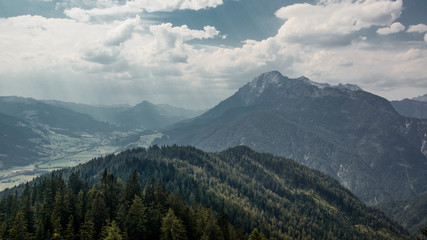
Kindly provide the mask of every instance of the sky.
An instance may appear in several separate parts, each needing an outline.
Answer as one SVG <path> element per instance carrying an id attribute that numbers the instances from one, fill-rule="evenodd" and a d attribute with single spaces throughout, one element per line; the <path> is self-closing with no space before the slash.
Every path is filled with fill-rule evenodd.
<path id="1" fill-rule="evenodd" d="M 305 76 L 312 81 L 331 84 L 346 83 L 356 84 L 363 89 L 391 100 L 416 97 L 427 93 L 427 0 L 421 0 L 132 0 L 0 0 L 0 96 L 10 95 L 102 105 L 121 104 L 135 104 L 145 100 L 155 103 L 164 103 L 179 107 L 205 109 L 212 107 L 233 94 L 242 86 L 264 72 L 276 70 L 289 77 Z"/>

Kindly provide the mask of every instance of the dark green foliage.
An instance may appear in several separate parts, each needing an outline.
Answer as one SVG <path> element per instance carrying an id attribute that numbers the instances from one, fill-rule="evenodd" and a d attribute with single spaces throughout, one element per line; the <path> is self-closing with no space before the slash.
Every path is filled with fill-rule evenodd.
<path id="1" fill-rule="evenodd" d="M 92 240 L 99 239 L 154 239 L 193 240 L 205 235 L 209 239 L 221 239 L 211 235 L 218 235 L 220 227 L 216 225 L 218 221 L 211 209 L 194 204 L 191 208 L 180 197 L 167 190 L 161 182 L 148 181 L 142 192 L 137 173 L 133 172 L 126 184 L 122 184 L 113 174 L 104 169 L 100 174 L 100 181 L 90 189 L 82 180 L 78 171 L 70 174 L 68 185 L 63 179 L 63 172 L 55 172 L 40 178 L 31 184 L 26 184 L 22 193 L 19 197 L 17 191 L 4 197 L 0 202 L 0 239 L 11 239 L 15 240 L 36 239 Z M 233 235 L 242 235 L 239 229 L 232 226 L 228 221 L 225 227 Z M 219 230 L 214 233 L 211 229 Z M 209 230 L 203 228 L 209 226 Z"/>
<path id="2" fill-rule="evenodd" d="M 420 229 L 421 235 L 416 238 L 418 240 L 422 240 L 427 239 L 427 227 L 422 228 Z"/>
<path id="3" fill-rule="evenodd" d="M 130 239 L 143 239 L 147 232 L 148 223 L 147 212 L 146 208 L 143 203 L 142 199 L 140 197 L 136 196 L 134 199 L 132 204 L 127 214 L 127 217 L 125 223 L 125 229 L 127 233 L 127 237 Z"/>
<path id="4" fill-rule="evenodd" d="M 106 237 L 102 239 L 107 240 L 122 240 L 123 238 L 120 228 L 117 226 L 115 221 L 112 221 L 111 225 L 109 225 L 106 229 Z"/>
<path id="5" fill-rule="evenodd" d="M 252 232 L 250 236 L 249 235 L 249 240 L 268 240 L 262 235 L 264 234 L 262 234 L 257 231 L 259 230 L 255 228 Z"/>
<path id="6" fill-rule="evenodd" d="M 381 204 L 377 206 L 391 218 L 400 220 L 398 221 L 402 226 L 406 227 L 411 234 L 415 235 L 419 233 L 420 228 L 427 226 L 427 192 L 417 197 L 399 201 L 392 201 Z"/>
<path id="7" fill-rule="evenodd" d="M 185 227 L 180 219 L 177 218 L 174 213 L 172 209 L 169 209 L 168 213 L 166 215 L 162 220 L 161 233 L 161 240 L 183 240 L 187 239 Z"/>
<path id="8" fill-rule="evenodd" d="M 108 221 L 115 220 L 124 238 L 143 235 L 147 239 L 158 239 L 162 233 L 162 221 L 171 208 L 184 225 L 188 239 L 248 239 L 248 234 L 256 228 L 268 238 L 291 239 L 409 239 L 408 233 L 400 226 L 375 209 L 366 206 L 335 180 L 317 171 L 312 170 L 292 160 L 254 152 L 246 147 L 237 147 L 218 153 L 207 153 L 192 147 L 163 147 L 153 146 L 146 150 L 142 148 L 129 150 L 118 154 L 95 159 L 84 165 L 54 173 L 68 179 L 74 171 L 86 176 L 89 182 L 95 185 L 89 190 L 80 190 L 76 200 L 75 217 L 79 223 L 92 223 L 94 238 L 104 237 L 103 232 Z M 38 180 L 36 189 L 40 189 L 38 203 L 40 211 L 35 220 L 41 223 L 40 236 L 51 236 L 55 229 L 52 217 L 44 218 L 43 211 L 53 214 L 43 207 L 45 202 L 55 203 L 56 192 L 73 193 L 69 190 L 59 190 L 56 186 L 66 185 L 56 178 L 49 175 Z M 114 202 L 118 202 L 115 208 L 109 208 L 105 197 L 107 189 L 120 189 Z M 143 190 L 131 197 L 133 189 L 138 189 L 136 178 L 140 180 Z M 126 227 L 132 224 L 146 230 L 139 233 Z M 7 206 L 7 199 L 14 199 L 12 193 L 0 202 L 0 206 Z M 81 236 L 81 225 L 75 224 L 75 234 Z M 61 224 L 62 231 L 67 230 L 68 217 L 66 223 Z M 211 207 L 207 208 L 198 206 L 198 203 Z M 3 212 L 6 216 L 9 208 L 4 208 Z M 12 217 L 16 215 L 16 211 L 10 211 Z M 196 206 L 189 208 L 185 202 Z M 170 192 L 181 195 L 184 199 L 178 197 Z M 122 179 L 129 179 L 124 185 Z M 11 209 L 15 205 L 11 200 Z M 135 170 L 139 176 L 135 178 Z M 231 224 L 241 228 L 233 228 Z M 132 205 L 144 206 L 137 208 Z"/>

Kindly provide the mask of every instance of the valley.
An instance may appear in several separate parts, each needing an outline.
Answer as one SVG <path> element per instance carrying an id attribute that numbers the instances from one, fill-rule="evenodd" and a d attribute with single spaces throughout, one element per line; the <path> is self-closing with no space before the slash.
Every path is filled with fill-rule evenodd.
<path id="1" fill-rule="evenodd" d="M 206 112 L 194 111 L 162 105 L 155 105 L 145 101 L 134 106 L 101 107 L 51 101 L 41 101 L 16 97 L 0 97 L 0 128 L 3 132 L 3 148 L 0 156 L 3 166 L 0 172 L 0 190 L 26 182 L 51 171 L 83 166 L 90 160 L 142 147 L 159 146 L 194 146 L 208 152 L 220 152 L 235 147 L 244 145 L 256 151 L 294 159 L 304 165 L 317 170 L 334 178 L 364 202 L 378 207 L 414 233 L 426 220 L 422 213 L 426 211 L 421 196 L 427 192 L 427 150 L 424 145 L 427 140 L 427 120 L 402 112 L 398 102 L 390 102 L 350 84 L 334 86 L 313 82 L 304 77 L 294 79 L 283 76 L 280 72 L 275 71 L 262 74 L 243 86 L 234 94 Z M 405 201 L 415 202 L 412 212 L 421 214 L 411 218 L 404 214 L 406 208 Z M 411 109 L 417 113 L 424 111 L 422 103 L 417 102 Z M 312 200 L 333 210 L 324 199 L 316 198 Z M 13 158 L 20 160 L 15 162 L 5 161 Z"/>

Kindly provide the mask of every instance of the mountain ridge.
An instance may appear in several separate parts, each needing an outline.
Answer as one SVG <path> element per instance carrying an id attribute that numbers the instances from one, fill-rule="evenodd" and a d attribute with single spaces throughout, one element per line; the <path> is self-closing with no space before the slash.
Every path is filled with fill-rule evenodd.
<path id="1" fill-rule="evenodd" d="M 318 171 L 309 168 L 293 160 L 257 152 L 245 146 L 239 146 L 216 153 L 205 152 L 191 146 L 169 146 L 159 147 L 155 145 L 147 149 L 139 148 L 97 158 L 78 166 L 53 173 L 66 179 L 74 175 L 86 176 L 89 183 L 94 184 L 104 178 L 107 171 L 122 179 L 129 179 L 133 171 L 137 173 L 142 184 L 159 181 L 175 194 L 180 193 L 187 202 L 210 206 L 217 212 L 224 211 L 230 216 L 230 222 L 241 227 L 248 233 L 256 228 L 267 235 L 281 239 L 355 239 L 410 239 L 406 230 L 386 217 L 382 212 L 367 206 L 355 197 L 350 191 L 343 187 L 334 179 Z M 11 194 L 16 190 L 10 189 Z"/>
<path id="2" fill-rule="evenodd" d="M 294 158 L 298 161 L 325 172 L 334 177 L 368 203 L 376 203 L 389 199 L 399 199 L 412 196 L 427 190 L 425 186 L 427 170 L 426 165 L 426 147 L 422 144 L 426 140 L 427 122 L 400 116 L 387 100 L 357 88 L 327 87 L 320 88 L 310 83 L 304 78 L 291 79 L 282 76 L 278 71 L 262 74 L 243 86 L 233 95 L 198 117 L 171 127 L 162 132 L 168 136 L 155 142 L 161 144 L 189 144 L 210 151 L 219 151 L 228 147 L 245 144 L 260 152 L 268 152 L 282 156 Z M 401 179 L 394 184 L 390 184 L 381 179 Z M 356 174 L 351 171 L 358 169 Z M 407 171 L 412 171 L 409 176 Z"/>

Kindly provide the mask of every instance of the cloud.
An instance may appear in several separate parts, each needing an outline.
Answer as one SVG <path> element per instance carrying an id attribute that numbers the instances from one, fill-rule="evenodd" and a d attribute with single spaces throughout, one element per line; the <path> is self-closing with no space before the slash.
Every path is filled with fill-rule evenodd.
<path id="1" fill-rule="evenodd" d="M 387 35 L 400 32 L 405 30 L 405 26 L 399 22 L 396 22 L 387 27 L 381 28 L 380 28 L 375 32 L 380 35 Z"/>
<path id="2" fill-rule="evenodd" d="M 339 1 L 333 0 L 325 0 L 316 5 L 306 4 L 296 4 L 284 7 L 276 11 L 276 16 L 286 21 L 279 30 L 279 35 L 282 41 L 305 44 L 318 44 L 326 46 L 335 45 L 348 45 L 355 36 L 351 35 L 360 30 L 374 26 L 388 26 L 399 17 L 402 9 L 402 0 L 391 1 L 387 0 L 358 0 L 354 1 L 346 0 Z"/>
<path id="3" fill-rule="evenodd" d="M 386 42 L 388 38 L 382 38 L 381 46 L 365 32 L 374 32 L 379 28 L 393 29 L 402 9 L 402 1 L 370 0 L 324 0 L 314 4 L 296 4 L 280 8 L 275 14 L 284 22 L 276 34 L 261 40 L 245 40 L 237 47 L 232 46 L 204 44 L 204 39 L 213 39 L 220 43 L 226 34 L 218 32 L 219 26 L 206 26 L 197 28 L 169 23 L 147 22 L 139 12 L 148 10 L 134 5 L 135 11 L 128 9 L 130 1 L 120 5 L 117 1 L 89 1 L 75 0 L 77 9 L 75 19 L 46 18 L 38 16 L 23 16 L 4 19 L 0 17 L 0 76 L 1 86 L 0 93 L 8 91 L 18 95 L 99 103 L 135 103 L 143 99 L 189 107 L 202 108 L 210 107 L 230 95 L 248 81 L 262 72 L 279 69 L 285 76 L 296 77 L 304 75 L 315 81 L 332 83 L 355 83 L 367 90 L 385 95 L 388 90 L 400 88 L 409 84 L 419 87 L 418 91 L 426 91 L 427 68 L 427 51 L 421 42 L 404 42 L 398 39 L 391 44 Z M 190 6 L 181 5 L 186 1 L 152 1 L 152 9 L 177 9 Z M 111 14 L 109 21 L 91 21 L 106 14 Z M 416 25 L 408 28 L 407 32 L 419 32 L 420 26 Z M 213 6 L 216 1 L 204 1 L 203 6 Z M 163 7 L 155 4 L 164 3 Z"/>
<path id="4" fill-rule="evenodd" d="M 94 42 L 88 47 L 82 50 L 82 59 L 83 59 L 87 61 L 93 62 L 101 64 L 109 64 L 113 63 L 117 61 L 120 53 L 120 49 L 119 48 L 114 46 L 112 47 L 104 47 L 101 43 L 97 42 Z"/>
<path id="5" fill-rule="evenodd" d="M 156 40 L 162 47 L 167 48 L 173 47 L 181 44 L 186 41 L 194 39 L 205 39 L 212 38 L 218 35 L 219 31 L 214 28 L 216 27 L 209 26 L 205 26 L 203 30 L 195 30 L 189 29 L 187 25 L 183 25 L 178 27 L 173 27 L 171 23 L 165 23 L 163 24 L 150 26 L 150 31 L 154 36 Z"/>
<path id="6" fill-rule="evenodd" d="M 422 33 L 427 32 L 427 25 L 423 24 L 418 24 L 416 25 L 410 25 L 407 31 L 407 32 L 411 32 Z"/>
<path id="7" fill-rule="evenodd" d="M 425 34 L 424 36 L 424 40 L 427 44 L 427 34 Z"/>
<path id="8" fill-rule="evenodd" d="M 124 42 L 132 37 L 132 34 L 135 28 L 139 26 L 141 21 L 141 20 L 138 14 L 136 17 L 132 19 L 128 19 L 123 22 L 115 28 L 107 33 L 107 37 L 105 41 L 105 45 L 110 46 L 108 45 L 113 45 L 117 46 Z"/>
<path id="9" fill-rule="evenodd" d="M 224 4 L 222 0 L 151 0 L 136 0 L 132 1 L 126 1 L 126 3 L 122 5 L 116 4 L 107 7 L 101 8 L 97 8 L 85 9 L 77 7 L 70 8 L 64 11 L 65 15 L 73 19 L 83 22 L 89 21 L 93 18 L 100 18 L 107 17 L 124 15 L 135 14 L 143 12 L 171 12 L 177 10 L 183 10 L 187 9 L 192 10 L 197 10 L 209 8 L 214 8 L 218 6 Z"/>

